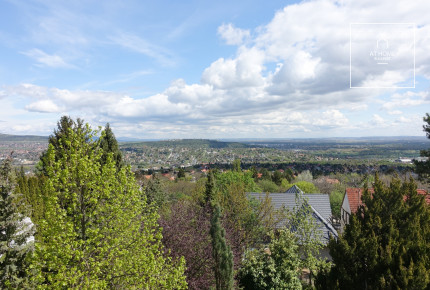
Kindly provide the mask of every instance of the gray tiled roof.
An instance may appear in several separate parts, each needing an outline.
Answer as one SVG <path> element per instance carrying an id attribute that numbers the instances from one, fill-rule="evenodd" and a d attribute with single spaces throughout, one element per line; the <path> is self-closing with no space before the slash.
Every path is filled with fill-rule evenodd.
<path id="1" fill-rule="evenodd" d="M 313 211 L 313 216 L 316 220 L 318 224 L 318 228 L 323 232 L 322 241 L 325 245 L 331 236 L 338 237 L 337 231 L 333 227 L 330 223 L 331 215 L 331 210 L 329 198 L 329 195 L 325 194 L 303 194 L 301 190 L 299 189 L 300 192 L 307 201 Z M 269 193 L 268 195 L 275 210 L 278 210 L 285 206 L 286 209 L 293 210 L 296 205 L 296 193 L 286 193 Z M 248 193 L 248 196 L 255 198 L 260 201 L 265 199 L 267 193 Z M 278 225 L 278 227 L 283 227 L 285 224 L 285 220 Z"/>
<path id="2" fill-rule="evenodd" d="M 285 193 L 302 193 L 303 195 L 303 191 L 296 185 L 294 185 L 288 189 Z"/>

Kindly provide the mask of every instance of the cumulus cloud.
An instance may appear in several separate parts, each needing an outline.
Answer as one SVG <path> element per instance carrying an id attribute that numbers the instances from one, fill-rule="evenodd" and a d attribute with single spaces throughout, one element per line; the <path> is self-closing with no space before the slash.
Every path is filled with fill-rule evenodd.
<path id="1" fill-rule="evenodd" d="M 200 83 L 188 83 L 183 79 L 174 80 L 167 88 L 148 96 L 140 96 L 100 91 L 69 90 L 25 84 L 3 88 L 3 96 L 20 96 L 29 100 L 26 110 L 34 112 L 84 112 L 104 118 L 114 118 L 118 123 L 137 124 L 132 128 L 148 128 L 142 123 L 161 124 L 154 133 L 173 132 L 186 135 L 194 130 L 204 132 L 215 130 L 219 132 L 242 132 L 246 134 L 266 134 L 288 132 L 308 132 L 323 128 L 328 130 L 353 126 L 351 118 L 345 112 L 358 112 L 368 110 L 371 103 L 381 103 L 382 109 L 390 114 L 399 114 L 399 109 L 426 104 L 430 101 L 427 91 L 399 93 L 394 90 L 372 90 L 350 89 L 350 22 L 379 22 L 383 21 L 410 22 L 412 18 L 416 23 L 416 56 L 417 72 L 424 76 L 430 76 L 430 56 L 427 52 L 430 47 L 430 22 L 424 8 L 427 4 L 425 0 L 411 2 L 399 1 L 396 6 L 389 1 L 357 1 L 313 0 L 287 6 L 276 12 L 272 20 L 253 30 L 241 29 L 231 23 L 218 26 L 218 34 L 227 44 L 238 46 L 234 56 L 217 58 L 202 71 Z M 403 60 L 390 68 L 369 70 L 369 60 L 354 63 L 355 82 L 363 86 L 386 86 L 403 81 L 410 74 Z M 119 31 L 110 36 L 111 43 L 155 59 L 163 64 L 171 65 L 175 62 L 173 54 L 168 50 L 154 44 L 135 34 Z M 26 53 L 41 64 L 60 67 L 67 64 L 63 59 L 36 49 Z M 390 122 L 375 113 L 366 123 L 369 128 L 373 126 L 386 126 Z M 392 95 L 387 102 L 380 96 L 388 92 Z"/>
<path id="2" fill-rule="evenodd" d="M 234 26 L 234 25 L 230 23 L 228 24 L 222 24 L 222 25 L 218 27 L 218 35 L 225 40 L 226 44 L 231 45 L 241 45 L 244 41 L 250 37 L 250 31 L 248 30 L 241 29 Z"/>
<path id="3" fill-rule="evenodd" d="M 42 100 L 31 103 L 24 108 L 31 112 L 50 113 L 56 113 L 61 111 L 61 109 L 51 100 Z"/>

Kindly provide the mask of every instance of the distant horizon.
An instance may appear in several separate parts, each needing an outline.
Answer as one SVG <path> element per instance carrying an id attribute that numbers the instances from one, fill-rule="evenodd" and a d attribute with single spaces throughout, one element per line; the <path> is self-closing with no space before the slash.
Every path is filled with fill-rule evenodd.
<path id="1" fill-rule="evenodd" d="M 417 139 L 419 138 L 424 140 L 428 139 L 425 135 L 419 136 L 414 135 L 394 136 L 350 136 L 342 137 L 338 136 L 330 137 L 251 137 L 229 138 L 145 138 L 138 138 L 122 136 L 116 136 L 115 132 L 114 132 L 116 139 L 120 142 L 146 141 L 164 141 L 187 140 L 210 140 L 231 142 L 232 141 L 241 141 L 239 140 L 248 141 L 271 140 L 275 141 L 290 140 L 310 140 L 333 139 L 374 139 L 378 138 L 387 139 L 392 139 L 397 138 L 401 139 L 412 138 Z M 49 138 L 50 135 L 24 134 L 25 135 L 17 134 L 12 134 L 4 133 L 0 132 L 1 135 L 7 135 L 19 137 L 38 137 Z M 121 140 L 129 139 L 129 141 L 121 141 Z"/>

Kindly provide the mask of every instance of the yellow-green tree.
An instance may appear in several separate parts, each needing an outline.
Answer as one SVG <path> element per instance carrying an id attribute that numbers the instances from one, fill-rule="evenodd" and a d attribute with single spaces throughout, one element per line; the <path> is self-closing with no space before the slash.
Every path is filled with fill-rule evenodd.
<path id="1" fill-rule="evenodd" d="M 140 289 L 179 289 L 186 288 L 183 260 L 173 261 L 166 255 L 161 242 L 161 231 L 157 223 L 158 215 L 146 202 L 136 183 L 129 167 L 118 168 L 112 152 L 106 156 L 99 145 L 98 132 L 93 130 L 87 124 L 73 129 L 69 127 L 65 138 L 60 139 L 55 148 L 51 143 L 44 157 L 44 171 L 47 176 L 45 184 L 47 195 L 45 199 L 45 216 L 39 222 L 35 253 L 34 266 L 39 269 L 38 282 L 42 288 L 86 288 L 101 289 L 105 288 Z M 102 156 L 107 157 L 102 162 Z"/>

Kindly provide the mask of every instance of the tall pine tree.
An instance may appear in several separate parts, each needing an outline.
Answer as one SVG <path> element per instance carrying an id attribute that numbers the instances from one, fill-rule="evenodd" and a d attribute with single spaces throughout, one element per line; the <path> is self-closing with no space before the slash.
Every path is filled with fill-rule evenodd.
<path id="1" fill-rule="evenodd" d="M 4 160 L 0 168 L 0 289 L 25 288 L 31 286 L 29 276 L 30 270 L 27 256 L 31 255 L 33 248 L 33 241 L 30 239 L 34 231 L 30 219 L 25 215 L 29 213 L 21 210 L 26 208 L 19 203 L 24 199 L 19 199 L 14 192 L 14 188 L 15 184 L 13 180 L 11 165 L 11 158 Z"/>

